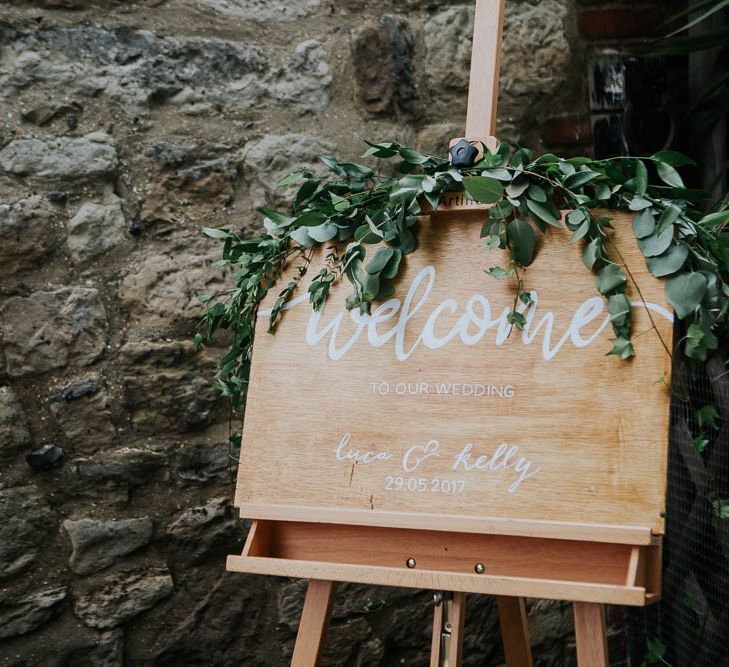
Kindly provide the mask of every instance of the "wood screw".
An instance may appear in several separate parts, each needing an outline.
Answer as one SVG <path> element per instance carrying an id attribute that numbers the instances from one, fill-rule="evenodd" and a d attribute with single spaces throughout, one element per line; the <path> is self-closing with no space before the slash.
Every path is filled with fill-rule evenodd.
<path id="1" fill-rule="evenodd" d="M 410 569 L 411 569 L 415 568 L 417 563 L 415 559 L 411 557 L 412 558 L 408 558 L 406 562 L 406 566 Z"/>

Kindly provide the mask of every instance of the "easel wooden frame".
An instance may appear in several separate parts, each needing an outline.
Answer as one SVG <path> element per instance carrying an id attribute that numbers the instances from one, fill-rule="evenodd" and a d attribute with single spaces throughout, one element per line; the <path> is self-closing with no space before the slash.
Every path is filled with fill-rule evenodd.
<path id="1" fill-rule="evenodd" d="M 254 520 L 241 556 L 229 556 L 227 570 L 310 579 L 292 660 L 294 667 L 315 667 L 321 656 L 338 582 L 351 582 L 437 590 L 430 667 L 459 667 L 462 655 L 466 592 L 496 595 L 507 667 L 529 667 L 532 663 L 524 596 L 573 601 L 578 662 L 581 667 L 608 667 L 604 603 L 640 606 L 657 601 L 660 596 L 661 535 L 653 535 L 650 528 L 610 526 L 584 527 L 557 523 L 494 529 L 494 533 L 461 532 L 456 522 L 445 530 L 395 528 L 383 518 L 380 525 L 341 524 L 341 513 L 328 519 L 323 511 L 318 512 L 314 523 L 303 511 L 277 516 L 260 512 Z M 495 132 L 504 0 L 477 0 L 466 131 L 468 141 L 480 141 L 489 147 L 496 146 Z M 447 211 L 467 210 L 467 204 L 448 204 Z"/>

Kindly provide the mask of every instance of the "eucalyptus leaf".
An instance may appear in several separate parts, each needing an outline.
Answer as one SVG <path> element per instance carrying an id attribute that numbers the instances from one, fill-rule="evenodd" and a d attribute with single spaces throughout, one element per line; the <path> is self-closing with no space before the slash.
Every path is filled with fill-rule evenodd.
<path id="1" fill-rule="evenodd" d="M 662 277 L 670 275 L 680 270 L 683 266 L 688 258 L 689 250 L 687 246 L 683 244 L 672 244 L 668 250 L 661 255 L 653 257 L 648 257 L 646 260 L 647 266 L 651 274 L 655 277 Z"/>
<path id="2" fill-rule="evenodd" d="M 308 235 L 308 228 L 301 227 L 296 229 L 290 233 L 290 237 L 295 241 L 306 248 L 313 248 L 315 241 Z"/>
<path id="3" fill-rule="evenodd" d="M 527 198 L 527 205 L 530 211 L 539 219 L 557 228 L 561 228 L 561 223 L 544 205 Z"/>
<path id="4" fill-rule="evenodd" d="M 597 288 L 600 293 L 604 295 L 608 295 L 616 291 L 625 287 L 627 280 L 625 273 L 622 268 L 614 264 L 608 264 L 599 271 L 596 277 L 595 282 Z"/>
<path id="5" fill-rule="evenodd" d="M 666 251 L 671 244 L 674 234 L 673 227 L 669 227 L 662 232 L 656 231 L 651 235 L 644 238 L 638 239 L 638 245 L 645 257 L 651 257 L 660 255 Z"/>
<path id="6" fill-rule="evenodd" d="M 325 223 L 315 227 L 309 227 L 307 230 L 308 236 L 315 241 L 319 243 L 323 243 L 333 239 L 337 236 L 339 229 L 337 226 L 331 223 Z"/>
<path id="7" fill-rule="evenodd" d="M 655 232 L 656 226 L 655 216 L 654 215 L 652 209 L 648 208 L 636 213 L 633 217 L 633 222 L 632 224 L 634 233 L 637 239 L 642 239 L 650 236 Z"/>
<path id="8" fill-rule="evenodd" d="M 673 166 L 665 162 L 659 161 L 656 165 L 657 172 L 660 178 L 667 184 L 672 187 L 681 188 L 685 187 L 682 178 Z"/>
<path id="9" fill-rule="evenodd" d="M 503 185 L 496 179 L 479 176 L 470 176 L 463 179 L 463 184 L 467 193 L 477 202 L 492 204 L 498 202 L 504 193 Z"/>
<path id="10" fill-rule="evenodd" d="M 507 231 L 507 237 L 510 244 L 512 245 L 514 258 L 518 264 L 525 267 L 530 265 L 534 261 L 535 245 L 535 236 L 534 231 L 530 224 L 526 221 L 521 219 L 516 219 L 509 224 Z"/>
<path id="11" fill-rule="evenodd" d="M 698 309 L 706 292 L 708 284 L 705 276 L 698 272 L 685 272 L 671 278 L 666 282 L 666 298 L 673 307 L 680 320 L 683 319 L 694 312 Z"/>
<path id="12" fill-rule="evenodd" d="M 365 271 L 370 274 L 378 274 L 382 272 L 395 253 L 394 248 L 379 248 L 372 260 L 368 264 Z"/>

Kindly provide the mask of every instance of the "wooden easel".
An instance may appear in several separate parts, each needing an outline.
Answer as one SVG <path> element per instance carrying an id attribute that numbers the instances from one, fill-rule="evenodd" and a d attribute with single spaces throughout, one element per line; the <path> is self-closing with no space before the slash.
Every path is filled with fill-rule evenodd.
<path id="1" fill-rule="evenodd" d="M 490 533 L 488 521 L 481 525 L 482 533 L 475 533 L 454 521 L 447 530 L 433 530 L 426 516 L 419 525 L 399 526 L 390 518 L 373 516 L 362 522 L 354 513 L 346 526 L 336 520 L 342 516 L 323 518 L 323 513 L 312 519 L 305 508 L 299 511 L 290 508 L 277 514 L 272 510 L 258 511 L 241 556 L 228 557 L 228 570 L 310 579 L 292 660 L 294 667 L 315 667 L 321 657 L 338 581 L 429 589 L 436 590 L 431 659 L 431 667 L 457 667 L 461 664 L 466 592 L 496 595 L 504 651 L 508 667 L 530 667 L 532 658 L 523 596 L 573 601 L 578 664 L 582 667 L 608 667 L 604 603 L 646 605 L 660 597 L 661 538 L 648 527 L 579 525 L 562 522 L 501 524 Z M 465 139 L 496 146 L 495 131 L 504 0 L 477 0 Z M 448 207 L 449 211 L 468 210 L 457 203 Z"/>

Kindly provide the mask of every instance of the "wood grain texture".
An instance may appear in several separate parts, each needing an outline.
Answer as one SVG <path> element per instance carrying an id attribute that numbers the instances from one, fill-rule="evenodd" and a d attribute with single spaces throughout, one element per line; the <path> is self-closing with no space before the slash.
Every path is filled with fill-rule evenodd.
<path id="1" fill-rule="evenodd" d="M 626 584 L 633 551 L 630 545 L 604 544 L 588 542 L 449 532 L 274 521 L 256 521 L 256 535 L 247 542 L 242 555 L 228 557 L 228 570 L 272 575 L 355 582 L 391 586 L 610 603 L 616 604 L 643 605 L 658 598 L 639 584 Z M 475 574 L 477 562 L 485 566 L 485 574 Z M 408 569 L 406 562 L 412 557 L 417 566 Z M 640 549 L 657 551 L 655 546 L 647 546 Z M 660 561 L 653 565 L 660 570 Z"/>
<path id="2" fill-rule="evenodd" d="M 506 667 L 532 667 L 532 658 L 524 599 L 515 597 L 497 596 L 497 604 L 500 627 L 505 657 Z"/>
<path id="3" fill-rule="evenodd" d="M 475 16 L 466 128 L 466 137 L 496 135 L 496 117 L 498 98 L 504 12 L 505 0 L 477 0 Z"/>
<path id="4" fill-rule="evenodd" d="M 236 497 L 243 516 L 483 532 L 611 541 L 644 544 L 663 530 L 670 359 L 660 340 L 671 346 L 672 323 L 663 315 L 634 307 L 634 341 L 637 357 L 629 363 L 608 355 L 611 333 L 603 300 L 595 292 L 593 275 L 580 264 L 581 246 L 569 243 L 569 231 L 550 230 L 540 242 L 539 257 L 526 272 L 527 285 L 537 291 L 538 303 L 528 332 L 505 335 L 503 315 L 514 303 L 514 283 L 486 277 L 483 269 L 505 263 L 502 251 L 484 251 L 479 236 L 484 211 L 434 214 L 420 223 L 418 251 L 407 257 L 392 300 L 374 310 L 370 323 L 342 309 L 351 286 L 343 280 L 336 284 L 323 312 L 314 316 L 305 301 L 286 311 L 275 336 L 266 334 L 266 316 L 258 319 Z M 630 286 L 631 299 L 647 301 L 667 310 L 662 283 L 650 276 L 630 230 L 630 216 L 615 215 L 615 242 L 641 289 Z M 501 442 L 519 449 L 508 466 L 466 471 L 455 460 L 471 442 L 471 465 L 481 456 L 494 457 Z M 404 471 L 403 458 L 408 449 L 424 446 L 437 440 L 439 455 L 426 460 L 413 472 Z M 350 436 L 345 451 L 388 453 L 387 461 L 339 460 L 335 451 L 346 433 Z M 539 472 L 510 490 L 519 477 L 513 465 L 521 457 Z M 424 343 L 423 332 L 430 327 L 431 342 L 450 339 L 437 349 Z M 388 478 L 403 477 L 403 490 L 387 490 Z M 493 392 L 491 396 L 463 395 L 475 387 Z M 417 277 L 422 278 L 408 305 L 403 302 Z M 580 346 L 604 327 L 601 334 L 587 347 Z M 315 274 L 322 257 L 317 255 L 309 275 Z M 497 395 L 508 387 L 514 396 Z M 435 492 L 434 483 L 448 492 Z"/>
<path id="5" fill-rule="evenodd" d="M 330 620 L 332 608 L 337 587 L 336 582 L 323 580 L 313 580 L 309 582 L 291 663 L 291 667 L 314 667 L 318 665 L 323 650 L 325 637 Z"/>
<path id="6" fill-rule="evenodd" d="M 577 658 L 578 667 L 609 667 L 607 636 L 605 621 L 605 612 L 604 605 L 600 604 L 580 602 L 574 602 L 574 614 Z"/>

